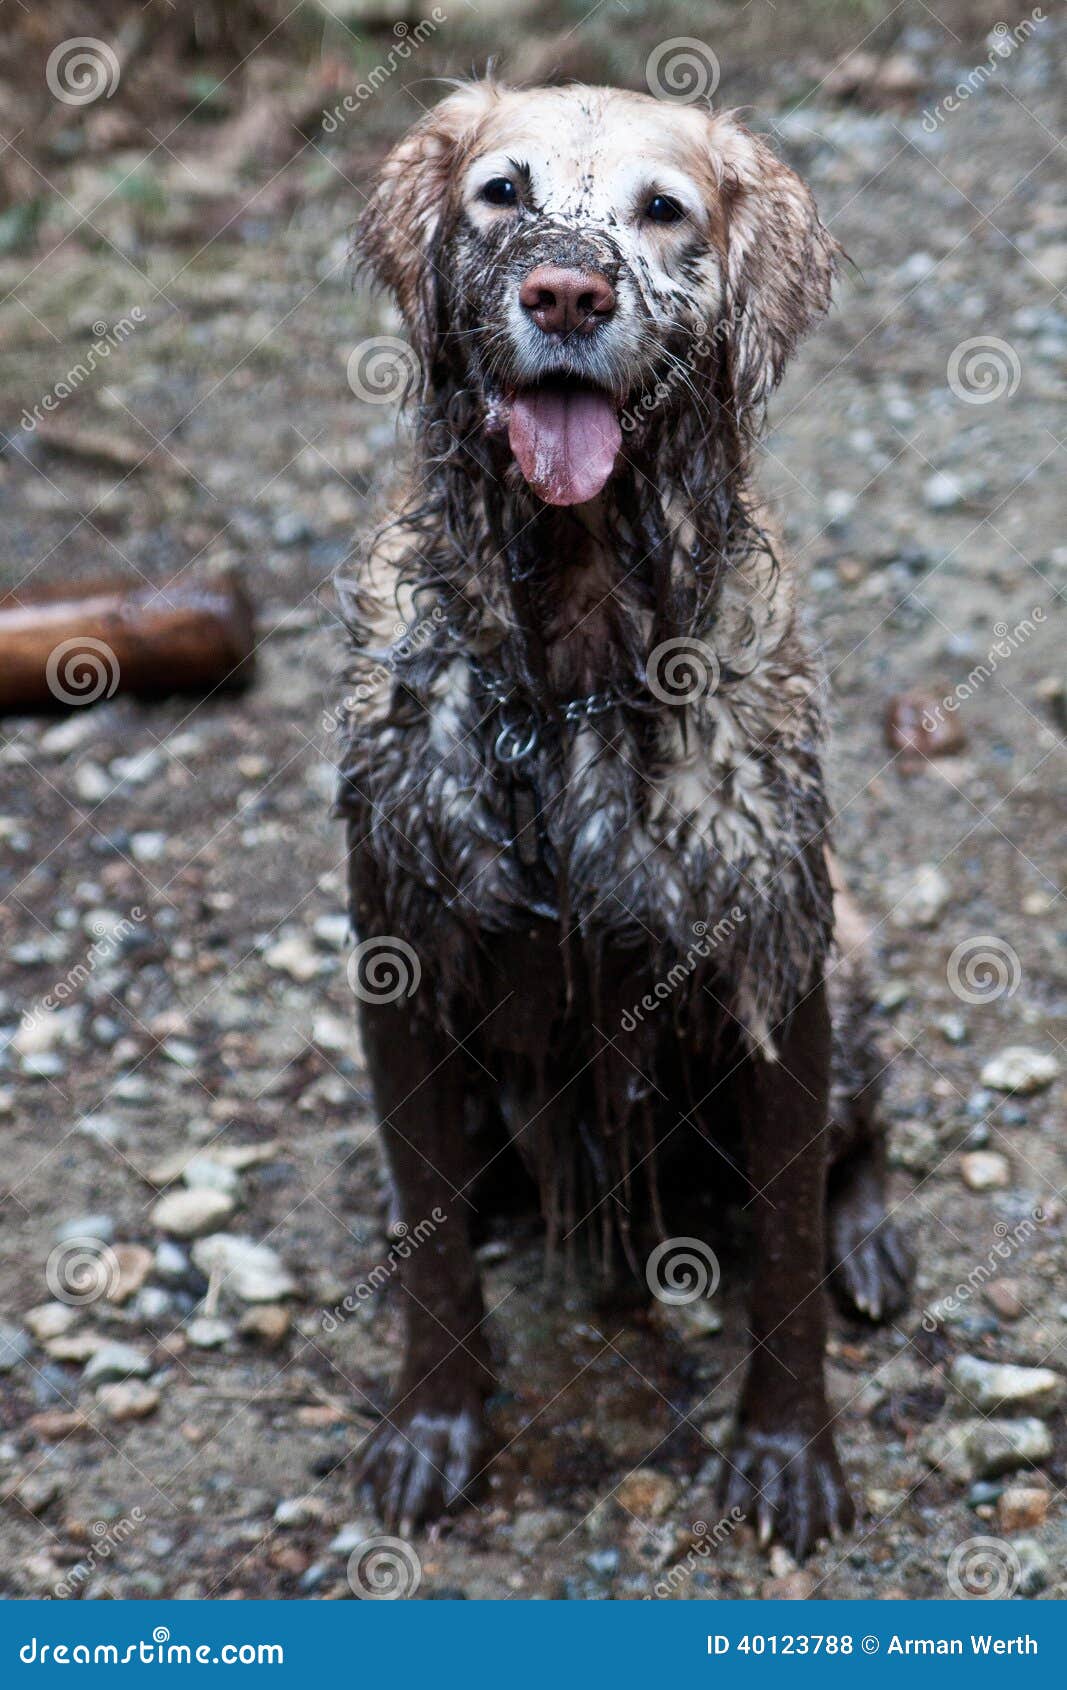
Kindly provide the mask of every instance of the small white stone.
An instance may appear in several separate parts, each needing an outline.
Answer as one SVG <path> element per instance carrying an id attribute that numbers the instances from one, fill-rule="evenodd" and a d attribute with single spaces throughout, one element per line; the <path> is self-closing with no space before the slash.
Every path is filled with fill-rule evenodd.
<path id="1" fill-rule="evenodd" d="M 235 1205 L 231 1196 L 205 1187 L 172 1191 L 160 1198 L 151 1211 L 152 1222 L 161 1230 L 176 1237 L 187 1238 L 199 1237 L 222 1225 L 232 1215 Z"/>
<path id="2" fill-rule="evenodd" d="M 219 1232 L 194 1244 L 192 1252 L 194 1263 L 207 1277 L 220 1276 L 222 1290 L 245 1302 L 275 1302 L 295 1294 L 296 1283 L 274 1250 L 247 1237 Z"/>
<path id="3" fill-rule="evenodd" d="M 894 925 L 902 929 L 918 926 L 924 928 L 934 927 L 951 897 L 951 885 L 936 865 L 922 865 L 913 875 L 905 877 L 892 918 Z"/>
<path id="4" fill-rule="evenodd" d="M 234 1169 L 207 1155 L 195 1155 L 183 1166 L 182 1175 L 185 1185 L 192 1189 L 204 1189 L 219 1192 L 230 1197 L 235 1196 L 239 1185 L 238 1175 Z"/>
<path id="5" fill-rule="evenodd" d="M 962 1155 L 960 1165 L 963 1180 L 969 1189 L 978 1192 L 1007 1188 L 1010 1183 L 1010 1166 L 1006 1157 L 996 1152 L 976 1151 Z"/>
<path id="6" fill-rule="evenodd" d="M 228 1342 L 233 1336 L 233 1329 L 229 1322 L 216 1318 L 205 1316 L 199 1316 L 190 1321 L 185 1329 L 189 1341 L 194 1347 L 206 1349 L 218 1348 Z"/>
<path id="7" fill-rule="evenodd" d="M 1006 1048 L 986 1064 L 981 1073 L 982 1084 L 992 1089 L 1005 1092 L 1015 1092 L 1026 1095 L 1042 1090 L 1053 1082 L 1060 1073 L 1059 1063 L 1050 1054 L 1027 1047 L 1015 1046 Z"/>
<path id="8" fill-rule="evenodd" d="M 956 1357 L 951 1366 L 950 1377 L 952 1384 L 972 1409 L 982 1413 L 992 1413 L 1001 1408 L 1009 1410 L 1032 1410 L 1043 1414 L 1052 1412 L 1063 1397 L 1064 1378 L 1053 1369 L 987 1361 L 981 1358 L 965 1354 Z"/>
<path id="9" fill-rule="evenodd" d="M 282 937 L 265 952 L 265 962 L 274 970 L 285 973 L 298 982 L 304 983 L 314 978 L 323 966 L 323 959 L 302 934 L 290 933 Z"/>

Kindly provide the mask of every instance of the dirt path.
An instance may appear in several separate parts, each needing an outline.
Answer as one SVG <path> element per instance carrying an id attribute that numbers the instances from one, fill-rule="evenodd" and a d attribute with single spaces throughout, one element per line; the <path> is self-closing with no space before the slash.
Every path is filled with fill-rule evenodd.
<path id="1" fill-rule="evenodd" d="M 379 1166 L 344 969 L 341 829 L 328 818 L 338 646 L 323 592 L 395 451 L 393 412 L 358 403 L 345 364 L 357 343 L 391 323 L 380 307 L 349 293 L 345 233 L 359 202 L 346 179 L 359 164 L 351 141 L 307 148 L 223 238 L 145 242 L 144 202 L 121 190 L 100 207 L 100 174 L 77 162 L 54 173 L 99 239 L 66 238 L 44 264 L 24 253 L 0 259 L 0 378 L 13 442 L 0 459 L 7 576 L 61 582 L 103 568 L 163 579 L 185 567 L 242 565 L 261 607 L 259 684 L 243 698 L 147 707 L 119 698 L 56 720 L 6 720 L 0 733 L 0 1131 L 4 1136 L 3 1262 L 0 1262 L 0 1594 L 344 1596 L 350 1548 L 372 1533 L 344 1465 L 399 1357 L 395 1301 L 385 1286 L 339 1323 L 323 1320 L 383 1261 Z M 955 1354 L 1065 1369 L 1063 1080 L 1033 1095 L 1006 1096 L 982 1084 L 986 1062 L 1019 1044 L 1066 1063 L 1062 384 L 1067 235 L 1051 155 L 1061 128 L 1052 71 L 1063 26 L 1050 24 L 998 63 L 988 85 L 932 128 L 928 113 L 990 49 L 955 41 L 927 15 L 898 41 L 915 86 L 843 102 L 770 42 L 732 68 L 725 48 L 721 99 L 752 102 L 786 154 L 811 181 L 854 266 L 830 325 L 805 350 L 777 403 L 765 470 L 807 577 L 811 621 L 833 679 L 837 848 L 878 932 L 881 951 L 888 1102 L 897 1127 L 894 1196 L 923 1256 L 914 1314 L 875 1335 L 836 1319 L 830 1380 L 862 1521 L 798 1577 L 739 1531 L 693 1558 L 680 1598 L 813 1590 L 819 1596 L 942 1596 L 955 1549 L 995 1534 L 1019 1593 L 1066 1596 L 1063 1410 L 1044 1406 L 1052 1454 L 1039 1453 L 1037 1480 L 932 1471 L 924 1457 L 930 1437 L 960 1425 L 947 1368 Z M 743 1352 L 743 1264 L 726 1260 L 717 1334 L 687 1326 L 668 1369 L 649 1329 L 542 1296 L 535 1245 L 492 1253 L 486 1287 L 509 1346 L 483 1509 L 433 1537 L 420 1537 L 421 1595 L 646 1597 L 715 1521 L 713 1440 L 728 1413 Z M 178 1151 L 202 1150 L 211 1178 L 235 1186 L 230 1231 L 268 1242 L 299 1285 L 258 1332 L 238 1331 L 251 1305 L 212 1289 L 181 1246 L 157 1255 L 126 1303 L 87 1302 L 66 1333 L 25 1314 L 50 1301 L 46 1273 L 60 1230 L 159 1252 L 151 1175 Z M 145 312 L 105 369 L 67 402 L 67 415 L 155 450 L 130 474 L 56 456 L 17 424 L 24 407 L 52 389 L 95 324 Z M 961 684 L 1001 641 L 958 713 L 968 743 L 958 754 L 909 777 L 882 734 L 891 694 Z M 951 988 L 948 960 L 961 944 L 992 934 L 1014 989 L 972 1003 Z M 102 924 L 126 923 L 37 1039 L 6 1045 L 29 1007 L 85 962 Z M 1007 390 L 988 404 L 948 379 L 954 351 L 977 336 Z M 146 1380 L 103 1392 L 91 1381 L 100 1339 L 133 1344 L 145 1359 Z M 1047 1521 L 1010 1531 L 999 1492 L 1023 1483 L 1049 1491 Z M 962 1156 L 985 1150 L 991 1189 L 971 1190 Z M 234 1146 L 261 1147 L 250 1167 L 216 1168 Z M 606 36 L 580 37 L 622 75 Z M 410 108 L 398 98 L 373 120 L 398 125 Z M 993 1255 L 1000 1291 L 983 1293 L 980 1268 Z M 179 194 L 178 163 L 160 158 L 161 177 Z"/>

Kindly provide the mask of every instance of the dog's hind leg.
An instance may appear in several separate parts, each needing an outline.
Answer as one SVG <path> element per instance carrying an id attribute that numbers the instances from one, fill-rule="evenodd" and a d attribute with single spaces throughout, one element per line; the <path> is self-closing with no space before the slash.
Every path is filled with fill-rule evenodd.
<path id="1" fill-rule="evenodd" d="M 864 922 L 839 881 L 834 888 L 838 951 L 829 987 L 834 1036 L 831 1106 L 831 1165 L 828 1177 L 828 1269 L 834 1291 L 849 1311 L 876 1322 L 886 1319 L 906 1305 L 913 1268 L 911 1255 L 887 1212 L 887 1128 L 881 1108 L 881 1058 L 874 1032 L 872 1003 L 866 976 L 867 933 Z"/>
<path id="2" fill-rule="evenodd" d="M 436 1038 L 430 1025 L 415 1022 L 407 1003 L 364 1005 L 361 1020 L 381 1130 L 400 1216 L 408 1228 L 403 1243 L 395 1245 L 405 1309 L 406 1346 L 394 1405 L 359 1453 L 359 1477 L 370 1485 L 388 1525 L 406 1529 L 468 1499 L 467 1488 L 479 1468 L 485 1444 L 484 1402 L 494 1383 L 483 1329 L 484 1309 L 479 1273 L 471 1245 L 464 1126 L 465 1060 L 461 1047 Z"/>

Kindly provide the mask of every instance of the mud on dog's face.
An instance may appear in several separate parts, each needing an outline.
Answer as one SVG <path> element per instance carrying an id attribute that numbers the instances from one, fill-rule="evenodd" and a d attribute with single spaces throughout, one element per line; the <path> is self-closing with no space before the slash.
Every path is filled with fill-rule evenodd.
<path id="1" fill-rule="evenodd" d="M 420 122 L 390 155 L 360 229 L 360 250 L 380 279 L 393 290 L 423 366 L 428 393 L 468 388 L 480 398 L 483 425 L 544 503 L 576 505 L 596 496 L 626 453 L 668 430 L 672 417 L 697 412 L 710 427 L 721 405 L 739 422 L 758 415 L 799 336 L 827 306 L 836 250 L 802 181 L 731 116 L 608 89 L 577 87 L 519 92 L 482 82 L 460 89 Z"/>

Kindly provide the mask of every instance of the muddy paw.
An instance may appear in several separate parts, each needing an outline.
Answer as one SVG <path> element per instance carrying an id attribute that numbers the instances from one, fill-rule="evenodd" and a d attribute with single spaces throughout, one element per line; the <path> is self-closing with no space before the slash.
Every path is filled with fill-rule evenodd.
<path id="1" fill-rule="evenodd" d="M 722 1501 L 727 1514 L 735 1510 L 754 1524 L 762 1547 L 775 1538 L 783 1542 L 798 1562 L 804 1559 L 820 1539 L 836 1538 L 848 1531 L 854 1521 L 854 1510 L 829 1431 L 823 1430 L 808 1439 L 795 1432 L 770 1433 L 743 1426 L 738 1432 L 735 1447 L 723 1466 Z"/>
<path id="2" fill-rule="evenodd" d="M 882 1322 L 907 1305 L 913 1270 L 911 1255 L 892 1221 L 883 1217 L 872 1230 L 870 1220 L 845 1208 L 830 1215 L 830 1271 L 832 1287 L 849 1311 L 873 1322 Z"/>
<path id="3" fill-rule="evenodd" d="M 406 1535 L 410 1530 L 472 1500 L 467 1490 L 479 1469 L 485 1442 L 484 1416 L 480 1398 L 448 1411 L 430 1404 L 407 1403 L 388 1417 L 373 1431 L 360 1454 L 356 1481 L 368 1487 L 387 1526 Z"/>

